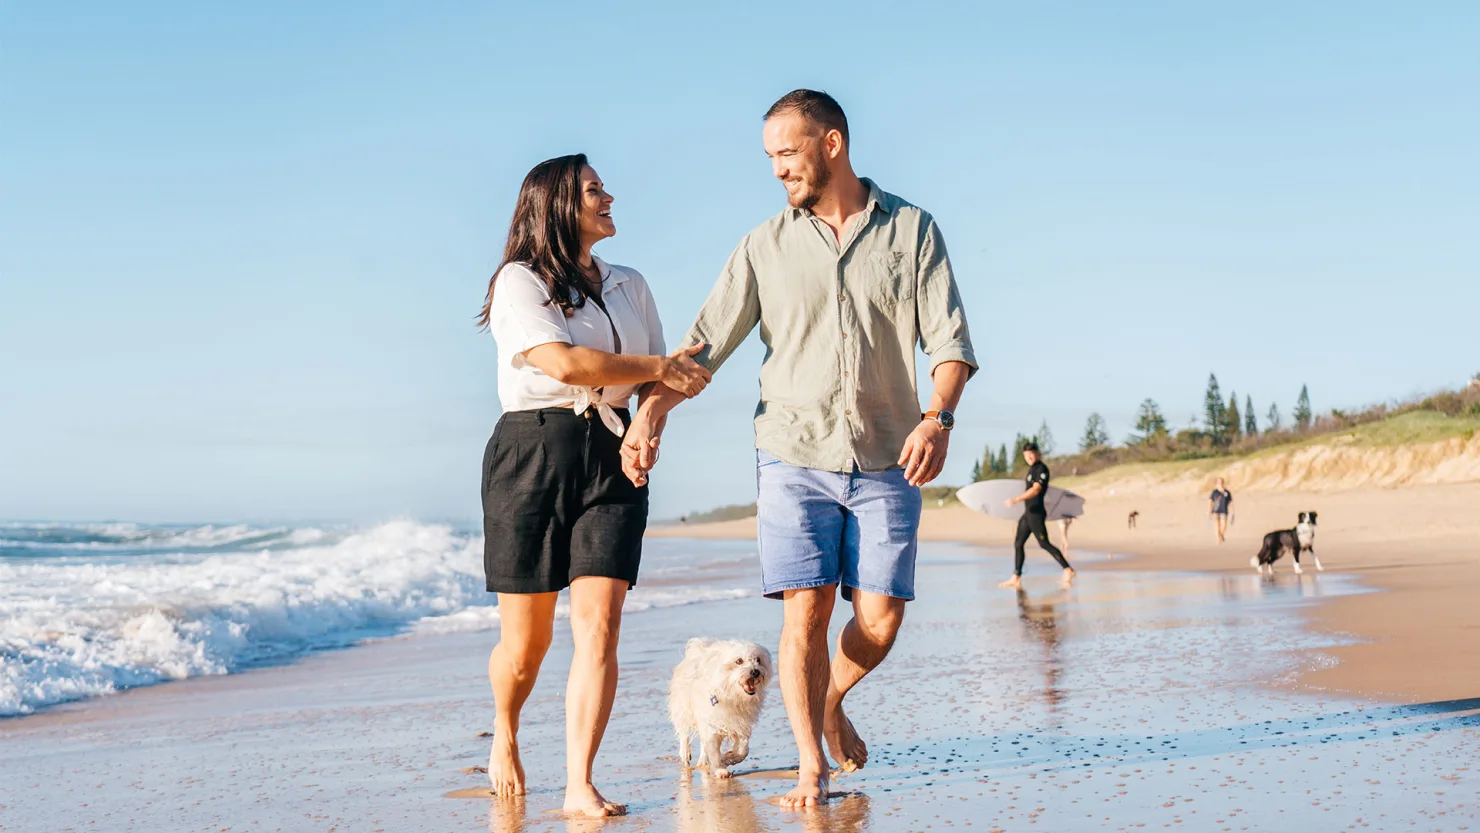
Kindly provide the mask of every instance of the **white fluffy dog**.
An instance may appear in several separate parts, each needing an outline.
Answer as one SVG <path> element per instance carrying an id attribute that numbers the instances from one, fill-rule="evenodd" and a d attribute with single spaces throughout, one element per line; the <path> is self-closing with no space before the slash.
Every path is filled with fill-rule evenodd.
<path id="1" fill-rule="evenodd" d="M 766 689 L 772 675 L 772 659 L 768 650 L 755 643 L 694 638 L 688 641 L 684 657 L 674 670 L 669 691 L 669 712 L 679 745 L 679 755 L 685 768 L 691 765 L 691 737 L 697 733 L 700 744 L 702 762 L 716 778 L 730 778 L 729 767 L 740 763 L 748 756 L 750 737 L 765 701 Z M 727 739 L 731 749 L 722 752 L 721 745 Z"/>

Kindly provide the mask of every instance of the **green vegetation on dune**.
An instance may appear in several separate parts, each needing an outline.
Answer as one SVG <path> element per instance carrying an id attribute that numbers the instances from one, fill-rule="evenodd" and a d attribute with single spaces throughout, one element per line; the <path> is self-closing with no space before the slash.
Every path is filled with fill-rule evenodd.
<path id="1" fill-rule="evenodd" d="M 1313 445 L 1339 443 L 1375 447 L 1430 443 L 1453 438 L 1467 439 L 1480 429 L 1480 379 L 1462 389 L 1441 392 L 1405 402 L 1384 403 L 1357 410 L 1332 409 L 1328 414 L 1315 415 L 1310 408 L 1308 389 L 1303 386 L 1292 413 L 1293 424 L 1285 428 L 1277 408 L 1271 407 L 1264 429 L 1259 431 L 1251 398 L 1245 398 L 1242 416 L 1234 394 L 1225 403 L 1215 375 L 1209 377 L 1203 426 L 1172 432 L 1153 399 L 1143 401 L 1133 434 L 1120 446 L 1106 440 L 1098 414 L 1091 415 L 1079 453 L 1049 458 L 1050 465 L 1059 478 L 1085 477 L 1114 466 L 1118 476 L 1135 475 L 1139 466 L 1164 478 L 1184 471 L 1210 471 L 1234 460 L 1250 460 Z M 976 465 L 975 479 L 988 479 L 992 466 L 985 461 Z M 996 460 L 989 448 L 988 461 Z M 1014 460 L 1013 473 L 1021 468 Z"/>
<path id="2" fill-rule="evenodd" d="M 1480 413 L 1463 413 L 1453 416 L 1433 411 L 1412 411 L 1378 422 L 1358 426 L 1349 432 L 1361 445 L 1388 446 L 1435 442 L 1456 438 L 1467 440 L 1480 430 Z"/>
<path id="3" fill-rule="evenodd" d="M 680 519 L 680 523 L 691 524 L 713 523 L 737 520 L 753 517 L 758 513 L 755 503 L 740 505 L 729 505 L 706 511 L 687 515 Z"/>
<path id="4" fill-rule="evenodd" d="M 1467 441 L 1480 431 L 1480 414 L 1465 412 L 1452 416 L 1438 411 L 1416 410 L 1404 412 L 1378 421 L 1357 425 L 1349 429 L 1305 436 L 1293 435 L 1288 442 L 1265 446 L 1249 452 L 1191 459 L 1130 462 L 1108 465 L 1078 476 L 1067 473 L 1055 479 L 1066 488 L 1088 488 L 1100 483 L 1131 479 L 1141 476 L 1160 481 L 1170 480 L 1185 476 L 1205 476 L 1236 462 L 1254 460 L 1315 446 L 1340 444 L 1371 448 L 1382 448 L 1434 443 L 1452 439 Z M 1055 461 L 1061 468 L 1065 461 Z"/>

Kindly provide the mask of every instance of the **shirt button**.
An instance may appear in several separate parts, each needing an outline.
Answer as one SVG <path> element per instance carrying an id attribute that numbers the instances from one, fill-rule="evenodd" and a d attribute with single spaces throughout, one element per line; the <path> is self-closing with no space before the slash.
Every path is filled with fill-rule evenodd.
<path id="1" fill-rule="evenodd" d="M 851 409 L 846 409 L 845 411 L 845 415 L 851 415 Z"/>
<path id="2" fill-rule="evenodd" d="M 845 330 L 843 333 L 842 331 L 842 338 L 846 338 L 847 336 L 847 334 Z"/>
<path id="3" fill-rule="evenodd" d="M 846 301 L 846 296 L 844 295 L 839 295 L 839 300 L 842 301 Z"/>
<path id="4" fill-rule="evenodd" d="M 845 377 L 847 377 L 850 375 L 848 371 L 844 371 L 842 375 Z"/>

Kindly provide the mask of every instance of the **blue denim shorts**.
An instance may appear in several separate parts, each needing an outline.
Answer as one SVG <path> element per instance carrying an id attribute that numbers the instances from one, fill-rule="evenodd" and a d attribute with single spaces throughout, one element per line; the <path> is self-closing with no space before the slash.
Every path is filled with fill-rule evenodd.
<path id="1" fill-rule="evenodd" d="M 783 591 L 840 584 L 845 599 L 851 599 L 853 589 L 908 600 L 914 599 L 914 580 L 922 502 L 920 489 L 907 483 L 903 470 L 832 472 L 792 466 L 759 449 L 757 455 L 758 509 L 758 541 L 764 594 L 769 598 L 782 598 Z"/>

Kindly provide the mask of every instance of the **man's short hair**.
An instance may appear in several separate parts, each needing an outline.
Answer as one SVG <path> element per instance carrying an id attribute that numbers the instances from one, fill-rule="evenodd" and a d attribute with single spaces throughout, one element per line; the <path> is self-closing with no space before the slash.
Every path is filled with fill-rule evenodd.
<path id="1" fill-rule="evenodd" d="M 834 98 L 825 92 L 803 89 L 797 89 L 783 96 L 774 103 L 765 114 L 765 121 L 779 115 L 792 113 L 797 114 L 822 127 L 824 132 L 836 129 L 840 132 L 845 145 L 849 145 L 849 130 L 846 116 L 842 108 Z"/>
<path id="2" fill-rule="evenodd" d="M 1031 442 L 1024 445 L 1022 450 L 1025 452 L 1030 451 L 1036 454 L 1041 454 L 1038 444 Z"/>

